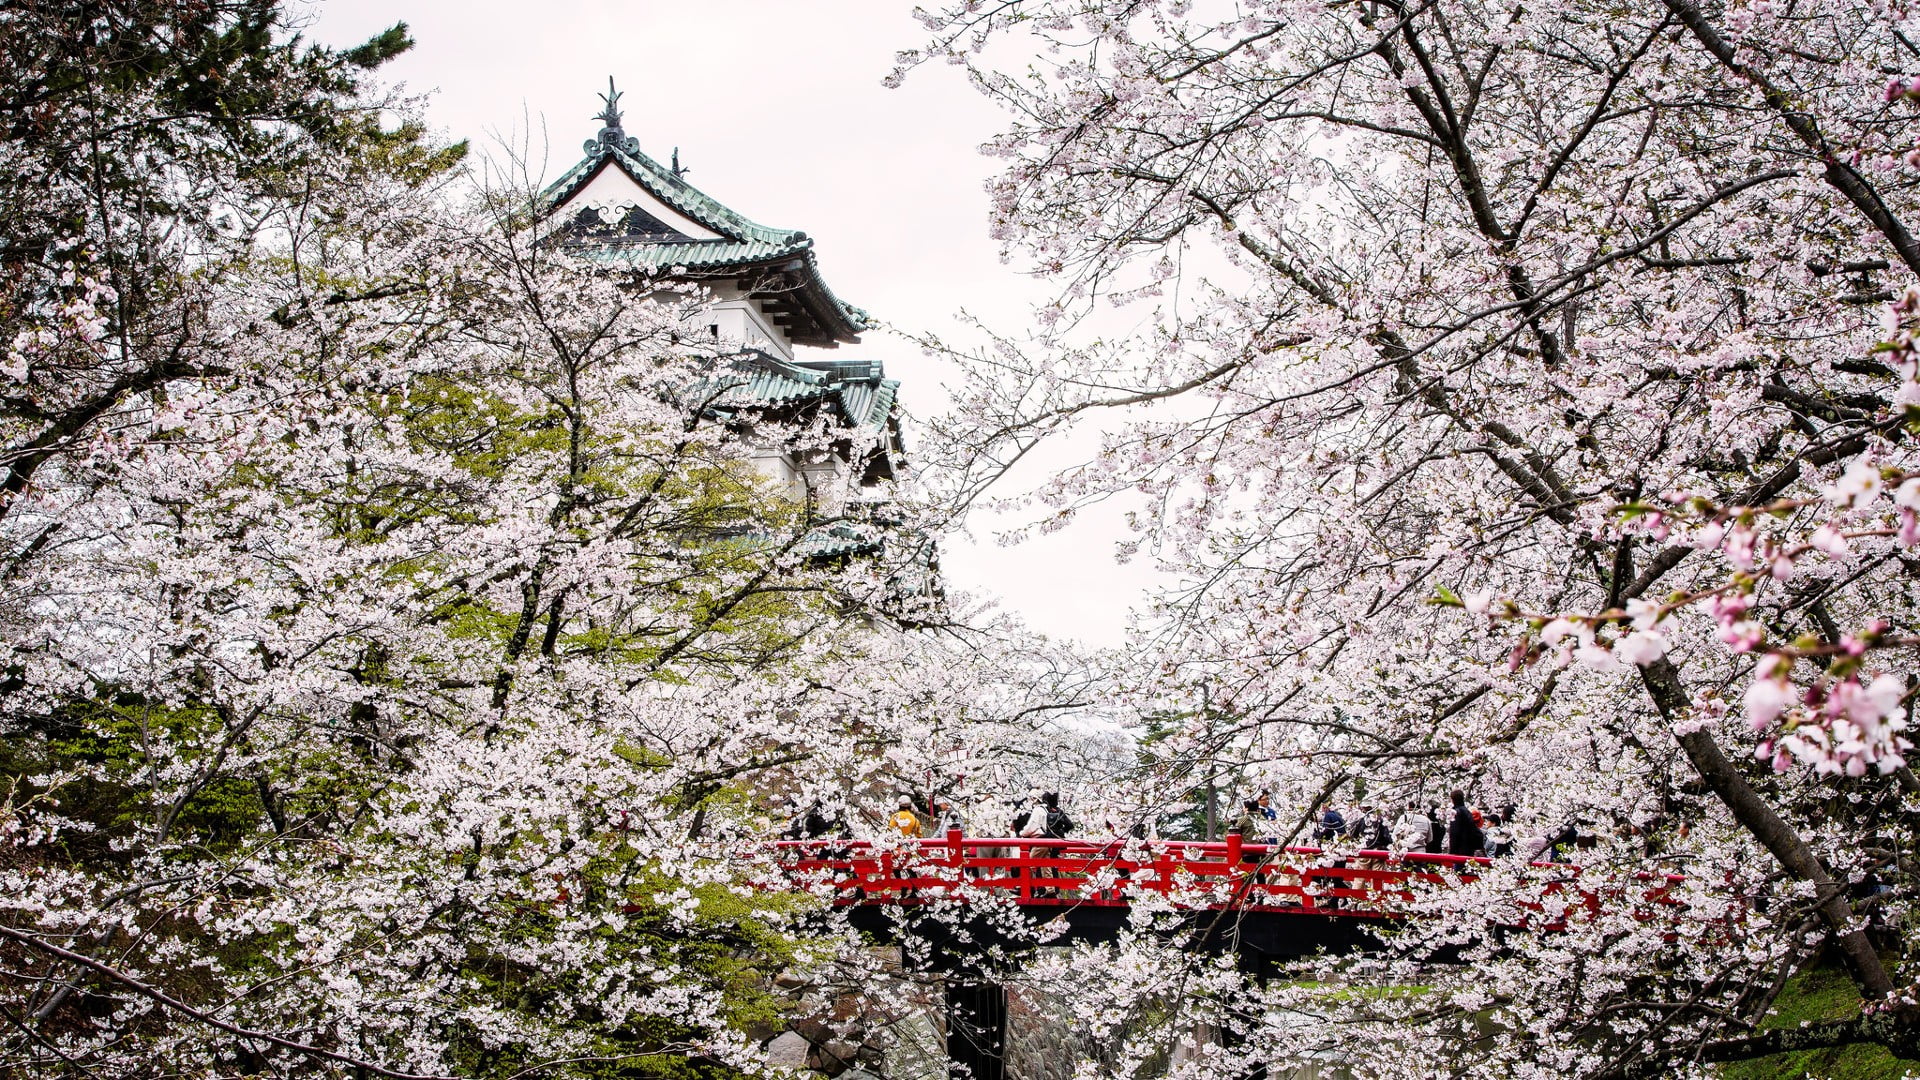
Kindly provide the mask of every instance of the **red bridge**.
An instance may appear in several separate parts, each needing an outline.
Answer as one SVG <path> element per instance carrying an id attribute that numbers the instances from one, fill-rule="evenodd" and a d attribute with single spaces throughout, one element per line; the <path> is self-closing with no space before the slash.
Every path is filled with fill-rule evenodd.
<path id="1" fill-rule="evenodd" d="M 1476 881 L 1496 863 L 1484 858 L 1371 850 L 1349 852 L 1243 843 L 1237 835 L 1220 843 L 968 838 L 951 831 L 944 838 L 882 842 L 843 840 L 784 841 L 774 845 L 782 878 L 766 887 L 803 889 L 847 911 L 853 925 L 882 939 L 916 941 L 920 962 L 944 973 L 951 1077 L 973 1080 L 1004 1080 L 1005 994 L 982 946 L 1110 940 L 1127 926 L 1131 908 L 1152 896 L 1182 914 L 1177 930 L 1184 948 L 1236 953 L 1242 966 L 1263 980 L 1279 959 L 1379 947 L 1373 931 L 1407 917 L 1418 896 Z M 1680 877 L 1637 872 L 1624 884 L 1579 883 L 1579 866 L 1499 860 L 1501 867 L 1526 867 L 1526 880 L 1516 901 L 1485 912 L 1492 938 L 1530 927 L 1550 931 L 1607 909 L 1627 908 L 1640 921 L 1696 915 L 1671 895 Z M 1009 900 L 1028 923 L 1025 935 L 988 914 Z M 1707 917 L 1723 926 L 1745 906 L 1736 897 L 1725 914 Z M 1460 946 L 1448 946 L 1429 960 L 1457 960 Z"/>
<path id="2" fill-rule="evenodd" d="M 1128 908 L 1143 891 L 1167 896 L 1176 907 L 1372 919 L 1396 917 L 1418 882 L 1442 886 L 1472 881 L 1492 861 L 1486 858 L 1370 850 L 1336 854 L 1319 848 L 1246 844 L 1236 835 L 1222 842 L 1155 841 L 1150 845 L 1035 838 L 969 838 L 952 831 L 944 837 L 892 845 L 850 840 L 783 841 L 777 845 L 785 868 L 799 884 L 826 889 L 838 904 L 924 904 L 937 899 L 1009 898 L 1023 907 Z M 1578 872 L 1577 867 L 1533 862 L 1531 868 L 1548 872 L 1547 895 L 1567 889 Z M 1644 897 L 1659 904 L 1665 888 Z M 1591 905 L 1598 899 L 1585 893 L 1579 902 Z"/>

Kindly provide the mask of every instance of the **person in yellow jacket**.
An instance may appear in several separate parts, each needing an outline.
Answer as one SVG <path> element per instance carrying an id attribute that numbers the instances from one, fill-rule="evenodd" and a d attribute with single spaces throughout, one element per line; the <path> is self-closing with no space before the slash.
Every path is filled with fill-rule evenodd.
<path id="1" fill-rule="evenodd" d="M 919 817 L 915 814 L 911 798 L 903 795 L 899 800 L 897 809 L 889 819 L 889 824 L 904 837 L 918 837 L 922 835 L 922 825 Z"/>
<path id="2" fill-rule="evenodd" d="M 905 838 L 917 838 L 921 836 L 922 823 L 918 815 L 914 812 L 912 799 L 908 796 L 901 796 L 896 811 L 888 818 L 888 824 Z M 918 873 L 917 867 L 918 851 L 903 851 L 897 855 L 893 876 L 902 879 L 913 879 Z M 917 896 L 917 889 L 900 889 L 899 895 L 903 900 Z"/>

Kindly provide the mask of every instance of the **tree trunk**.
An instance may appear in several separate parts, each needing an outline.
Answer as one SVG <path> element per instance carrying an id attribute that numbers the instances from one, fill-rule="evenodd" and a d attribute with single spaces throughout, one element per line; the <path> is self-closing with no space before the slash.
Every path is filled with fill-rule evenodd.
<path id="1" fill-rule="evenodd" d="M 1752 835 L 1794 876 L 1815 886 L 1815 910 L 1828 927 L 1864 997 L 1870 1000 L 1889 997 L 1895 989 L 1862 927 L 1857 927 L 1842 885 L 1836 882 L 1798 833 L 1761 798 L 1705 729 L 1690 729 L 1676 737 L 1695 769 L 1742 827 Z M 1664 658 L 1640 668 L 1642 679 L 1663 718 L 1671 725 L 1683 726 L 1691 711 L 1691 699 L 1672 663 Z"/>
<path id="2" fill-rule="evenodd" d="M 1657 1080 L 1674 1075 L 1677 1060 L 1716 1063 L 1743 1061 L 1774 1055 L 1859 1045 L 1880 1045 L 1897 1057 L 1910 1060 L 1920 1056 L 1920 1033 L 1909 1010 L 1888 1010 L 1846 1020 L 1799 1027 L 1768 1030 L 1745 1037 L 1706 1043 L 1681 1057 L 1658 1056 L 1637 1060 L 1608 1075 L 1614 1080 Z"/>

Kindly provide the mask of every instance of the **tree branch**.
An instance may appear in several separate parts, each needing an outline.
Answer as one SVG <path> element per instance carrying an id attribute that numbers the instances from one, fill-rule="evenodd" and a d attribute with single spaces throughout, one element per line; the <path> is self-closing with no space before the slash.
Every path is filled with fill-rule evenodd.
<path id="1" fill-rule="evenodd" d="M 52 944 L 33 935 L 0 925 L 0 936 L 35 950 L 83 967 L 171 1010 L 239 1038 L 257 1040 L 299 1053 L 323 1058 L 395 1080 L 458 1080 L 458 1078 L 437 1074 L 417 1074 L 392 1069 L 368 1061 L 264 1032 L 246 1028 L 218 1019 L 96 959 Z"/>

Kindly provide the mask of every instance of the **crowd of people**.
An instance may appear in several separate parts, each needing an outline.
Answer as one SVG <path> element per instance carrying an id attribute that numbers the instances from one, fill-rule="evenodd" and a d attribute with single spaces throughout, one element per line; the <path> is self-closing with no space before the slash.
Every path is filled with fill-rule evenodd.
<path id="1" fill-rule="evenodd" d="M 1470 807 L 1462 791 L 1451 792 L 1451 808 L 1445 812 L 1434 806 L 1422 808 L 1416 804 L 1406 807 L 1392 828 L 1391 841 L 1399 850 L 1469 856 L 1501 857 L 1512 853 L 1511 824 L 1515 808 L 1509 804 L 1491 812 Z"/>
<path id="2" fill-rule="evenodd" d="M 1435 803 L 1407 803 L 1393 812 L 1366 801 L 1346 808 L 1327 806 L 1312 819 L 1311 841 L 1320 844 L 1350 844 L 1372 850 L 1499 858 L 1516 855 L 1532 859 L 1556 859 L 1583 842 L 1579 827 L 1570 822 L 1553 831 L 1521 839 L 1517 831 L 1517 809 L 1511 802 L 1489 810 L 1472 806 L 1463 791 L 1453 790 L 1447 808 Z M 1035 791 L 1025 796 L 977 807 L 993 819 L 972 832 L 959 806 L 940 795 L 922 802 L 905 793 L 882 823 L 884 830 L 907 838 L 936 838 L 954 832 L 1035 840 L 1064 840 L 1074 837 L 1076 826 L 1062 806 L 1058 792 Z M 1270 795 L 1264 792 L 1243 801 L 1228 830 L 1248 843 L 1279 844 L 1291 838 L 1292 828 L 1284 829 Z M 841 815 L 827 813 L 817 801 L 793 818 L 783 836 L 788 839 L 849 838 L 853 834 Z M 1148 839 L 1155 830 L 1145 822 L 1125 831 L 1127 836 Z M 1048 849 L 1036 847 L 1033 853 L 1044 856 Z"/>
<path id="3" fill-rule="evenodd" d="M 1076 826 L 1062 808 L 1059 793 L 1035 791 L 1025 798 L 1012 799 L 995 807 L 1001 820 L 988 830 L 990 834 L 1024 838 L 1066 839 Z M 950 832 L 968 832 L 966 817 L 956 803 L 939 795 L 922 803 L 909 793 L 898 796 L 894 809 L 883 822 L 884 830 L 908 838 L 939 838 Z M 791 840 L 850 838 L 853 834 L 841 815 L 828 813 L 818 799 L 792 818 L 781 837 Z"/>
<path id="4" fill-rule="evenodd" d="M 1445 807 L 1435 802 L 1403 804 L 1396 813 L 1382 811 L 1377 804 L 1362 803 L 1348 810 L 1330 806 L 1320 812 L 1312 830 L 1312 839 L 1319 844 L 1352 843 L 1371 850 L 1497 858 L 1510 856 L 1554 860 L 1583 844 L 1583 835 L 1575 821 L 1536 835 L 1522 837 L 1517 807 L 1510 802 L 1488 810 L 1471 805 L 1462 790 L 1453 790 Z M 1258 842 L 1275 842 L 1267 829 Z M 1265 808 L 1269 801 L 1262 795 L 1258 805 Z M 1242 835 L 1253 837 L 1255 833 L 1242 829 Z"/>

